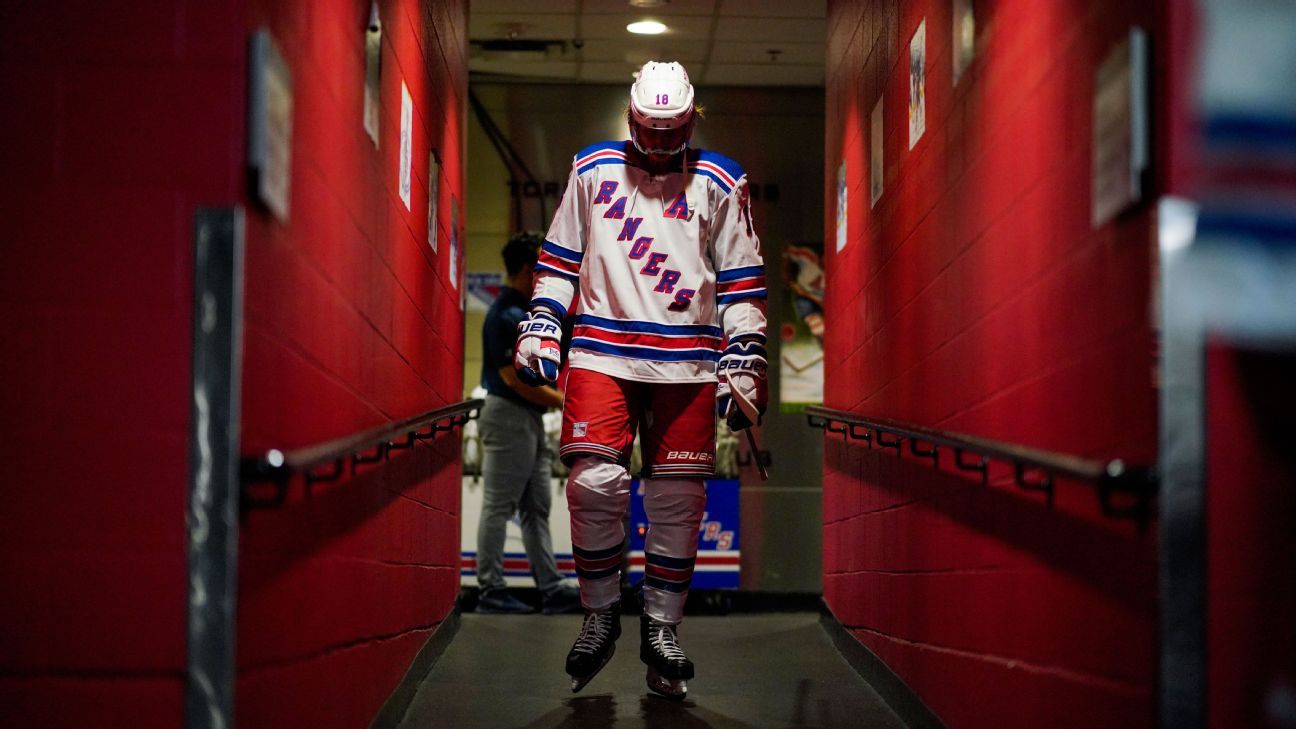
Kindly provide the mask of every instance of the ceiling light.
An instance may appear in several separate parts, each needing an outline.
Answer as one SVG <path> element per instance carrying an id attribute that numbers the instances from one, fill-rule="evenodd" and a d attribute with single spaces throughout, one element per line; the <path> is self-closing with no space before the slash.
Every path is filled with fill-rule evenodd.
<path id="1" fill-rule="evenodd" d="M 637 34 L 653 35 L 660 34 L 666 31 L 667 27 L 663 24 L 659 22 L 650 20 L 644 20 L 628 24 L 626 28 L 629 32 Z"/>
<path id="2" fill-rule="evenodd" d="M 651 8 L 664 6 L 668 4 L 669 0 L 629 0 L 629 5 L 636 8 Z"/>

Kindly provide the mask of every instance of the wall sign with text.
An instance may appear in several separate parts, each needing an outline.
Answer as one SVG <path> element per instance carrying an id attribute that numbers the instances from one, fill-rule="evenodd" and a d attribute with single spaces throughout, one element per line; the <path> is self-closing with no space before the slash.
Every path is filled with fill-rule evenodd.
<path id="1" fill-rule="evenodd" d="M 253 196 L 281 221 L 286 223 L 289 219 L 293 110 L 293 86 L 292 73 L 267 29 L 260 29 L 251 37 L 249 91 L 249 132 L 247 165 L 251 175 Z"/>
<path id="2" fill-rule="evenodd" d="M 363 108 L 363 126 L 375 147 L 379 148 L 379 121 L 380 109 L 382 28 L 377 1 L 371 4 L 369 23 L 365 35 L 365 64 Z"/>
<path id="3" fill-rule="evenodd" d="M 1147 96 L 1148 61 L 1146 33 L 1135 26 L 1122 42 L 1109 52 L 1096 72 L 1093 105 L 1092 222 L 1098 228 L 1141 199 L 1144 173 L 1149 166 L 1148 101 Z"/>

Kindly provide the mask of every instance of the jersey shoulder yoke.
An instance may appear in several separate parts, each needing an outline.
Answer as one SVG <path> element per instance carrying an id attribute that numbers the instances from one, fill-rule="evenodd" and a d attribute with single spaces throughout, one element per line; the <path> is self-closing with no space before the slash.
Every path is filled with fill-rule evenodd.
<path id="1" fill-rule="evenodd" d="M 577 174 L 583 174 L 597 166 L 609 164 L 626 165 L 626 147 L 628 140 L 620 141 L 603 141 L 588 146 L 579 151 L 574 158 L 574 165 L 577 170 Z"/>
<path id="2" fill-rule="evenodd" d="M 689 162 L 689 171 L 708 177 L 718 184 L 727 195 L 736 186 L 738 181 L 746 174 L 743 168 L 735 161 L 720 153 L 703 149 L 697 149 Z"/>

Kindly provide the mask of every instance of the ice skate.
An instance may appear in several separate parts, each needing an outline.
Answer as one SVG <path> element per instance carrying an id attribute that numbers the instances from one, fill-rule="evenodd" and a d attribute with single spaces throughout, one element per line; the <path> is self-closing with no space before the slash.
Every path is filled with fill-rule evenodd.
<path id="1" fill-rule="evenodd" d="M 578 692 L 594 678 L 610 660 L 615 650 L 615 642 L 621 633 L 620 616 L 620 603 L 614 603 L 610 606 L 599 611 L 587 611 L 580 633 L 566 659 L 566 671 L 571 677 L 571 689 L 573 693 Z"/>
<path id="2" fill-rule="evenodd" d="M 641 659 L 647 666 L 646 682 L 649 689 L 670 699 L 681 700 L 687 696 L 687 681 L 694 677 L 694 666 L 678 645 L 676 626 L 656 621 L 646 615 L 641 618 Z"/>

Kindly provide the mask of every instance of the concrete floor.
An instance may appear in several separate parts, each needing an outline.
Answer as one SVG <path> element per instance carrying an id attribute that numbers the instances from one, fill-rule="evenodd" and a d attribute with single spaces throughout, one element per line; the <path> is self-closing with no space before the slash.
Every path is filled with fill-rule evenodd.
<path id="1" fill-rule="evenodd" d="M 905 726 L 837 652 L 814 613 L 688 617 L 680 629 L 680 643 L 698 667 L 686 701 L 674 702 L 650 694 L 644 683 L 645 668 L 638 658 L 638 616 L 625 616 L 616 654 L 607 667 L 578 694 L 572 694 L 563 666 L 565 656 L 580 627 L 581 616 L 506 616 L 465 614 L 458 634 L 419 688 L 400 727 L 406 729 L 437 727 L 509 729 L 555 729 L 669 727 L 673 729 L 828 728 L 900 729 Z"/>

